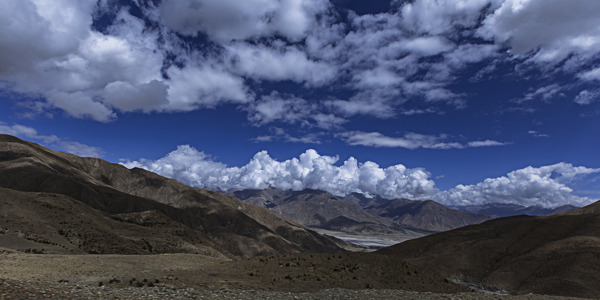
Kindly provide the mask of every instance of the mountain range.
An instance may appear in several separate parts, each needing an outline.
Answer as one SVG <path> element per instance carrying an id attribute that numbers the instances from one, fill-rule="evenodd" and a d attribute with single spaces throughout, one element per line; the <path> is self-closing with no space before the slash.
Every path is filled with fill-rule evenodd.
<path id="1" fill-rule="evenodd" d="M 451 209 L 431 200 L 423 201 L 400 199 L 387 200 L 379 197 L 369 198 L 357 193 L 353 193 L 345 197 L 337 197 L 327 192 L 307 189 L 300 191 L 283 191 L 276 189 L 267 189 L 265 190 L 252 190 L 236 191 L 229 194 L 245 202 L 268 209 L 281 216 L 306 226 L 330 230 L 357 233 L 366 233 L 383 234 L 401 231 L 417 231 L 430 233 L 452 229 L 463 226 L 482 222 L 491 219 L 491 216 L 469 213 Z"/>
<path id="2" fill-rule="evenodd" d="M 227 194 L 248 203 L 268 209 L 285 218 L 309 227 L 353 233 L 370 234 L 384 234 L 402 231 L 414 231 L 428 233 L 439 232 L 453 229 L 468 225 L 480 223 L 494 218 L 519 215 L 544 215 L 574 210 L 579 207 L 568 205 L 555 208 L 544 208 L 540 206 L 531 206 L 527 207 L 516 204 L 503 204 L 497 203 L 474 206 L 454 206 L 448 207 L 431 200 L 385 199 L 381 197 L 367 197 L 363 194 L 353 193 L 344 197 L 337 197 L 327 192 L 308 189 L 300 191 L 286 191 L 270 188 L 263 190 L 250 190 L 234 191 Z"/>
<path id="3" fill-rule="evenodd" d="M 306 226 L 339 231 L 367 233 L 386 233 L 393 232 L 393 222 L 386 218 L 382 218 L 367 212 L 352 204 L 343 201 L 328 192 L 308 189 L 300 191 L 284 191 L 276 189 L 268 189 L 266 190 L 248 190 L 232 192 L 231 195 L 245 202 L 253 204 L 257 206 L 266 208 L 280 216 Z"/>
<path id="4" fill-rule="evenodd" d="M 398 223 L 429 231 L 444 231 L 472 224 L 477 224 L 493 218 L 493 217 L 486 215 L 463 212 L 449 208 L 432 200 L 426 200 L 422 201 L 402 199 L 393 199 L 381 204 L 364 207 L 366 211 L 376 215 L 390 219 Z"/>
<path id="5" fill-rule="evenodd" d="M 50 150 L 39 145 L 6 135 L 0 136 L 0 233 L 38 241 L 58 247 L 72 253 L 121 253 L 134 254 L 180 252 L 193 253 L 212 253 L 216 255 L 247 257 L 266 254 L 312 252 L 342 252 L 346 242 L 322 235 L 306 227 L 283 218 L 267 210 L 219 193 L 190 187 L 142 169 L 130 169 L 95 158 L 85 158 Z"/>

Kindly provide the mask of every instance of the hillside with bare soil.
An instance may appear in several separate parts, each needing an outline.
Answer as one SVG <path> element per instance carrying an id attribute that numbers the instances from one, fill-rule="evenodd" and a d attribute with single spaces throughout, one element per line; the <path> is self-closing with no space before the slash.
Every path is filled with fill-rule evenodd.
<path id="1" fill-rule="evenodd" d="M 14 191 L 61 195 L 66 199 L 75 199 L 86 206 L 72 207 L 75 209 L 90 208 L 108 215 L 114 220 L 120 218 L 131 223 L 144 223 L 143 218 L 166 218 L 178 226 L 183 226 L 203 234 L 231 255 L 247 257 L 268 254 L 310 252 L 338 252 L 343 251 L 338 245 L 344 245 L 342 241 L 321 235 L 303 226 L 286 220 L 266 210 L 217 193 L 192 188 L 175 181 L 141 169 L 130 169 L 95 158 L 84 158 L 50 150 L 33 143 L 26 142 L 11 136 L 0 135 L 0 187 Z M 31 206 L 23 207 L 36 213 L 44 209 L 40 201 L 31 199 Z M 39 234 L 33 226 L 29 235 Z M 35 198 L 37 194 L 28 194 L 29 198 Z M 12 201 L 10 197 L 6 197 L 7 202 Z M 78 214 L 78 210 L 69 213 Z"/>
<path id="2" fill-rule="evenodd" d="M 377 251 L 377 253 L 388 255 L 403 259 L 436 272 L 443 276 L 477 284 L 492 289 L 506 290 L 512 293 L 523 294 L 531 293 L 596 298 L 600 297 L 600 201 L 586 207 L 568 212 L 545 216 L 519 216 L 496 219 L 477 225 L 472 225 L 408 241 Z"/>

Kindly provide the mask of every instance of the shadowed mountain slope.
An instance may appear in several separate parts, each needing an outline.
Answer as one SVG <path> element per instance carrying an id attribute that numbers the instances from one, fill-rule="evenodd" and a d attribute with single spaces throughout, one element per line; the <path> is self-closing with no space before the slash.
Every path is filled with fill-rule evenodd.
<path id="1" fill-rule="evenodd" d="M 379 205 L 364 208 L 369 213 L 390 219 L 400 224 L 430 231 L 445 231 L 472 224 L 477 224 L 488 220 L 492 218 L 491 216 L 467 213 L 448 208 L 432 200 L 421 201 L 417 201 L 402 199 L 394 199 Z"/>
<path id="2" fill-rule="evenodd" d="M 16 250 L 27 250 L 32 248 L 42 253 L 76 254 L 91 253 L 136 254 L 167 253 L 192 253 L 218 257 L 230 257 L 229 253 L 200 231 L 194 230 L 169 218 L 159 211 L 151 210 L 142 212 L 111 215 L 92 208 L 81 202 L 65 195 L 46 193 L 23 192 L 4 188 L 0 189 L 0 234 L 13 237 L 0 239 L 0 247 Z M 14 245 L 20 238 L 24 242 L 29 241 L 30 248 L 26 249 Z"/>
<path id="3" fill-rule="evenodd" d="M 84 203 L 93 208 L 110 215 L 158 211 L 165 216 L 190 228 L 204 233 L 219 245 L 236 256 L 251 256 L 263 254 L 310 252 L 332 252 L 343 251 L 335 244 L 344 242 L 331 238 L 322 236 L 311 230 L 284 219 L 266 210 L 242 202 L 234 198 L 217 193 L 192 188 L 175 181 L 141 169 L 130 169 L 95 158 L 82 158 L 77 156 L 50 150 L 33 143 L 23 141 L 12 136 L 0 135 L 0 187 L 26 192 L 40 192 L 64 195 Z"/>
<path id="4" fill-rule="evenodd" d="M 367 212 L 355 205 L 341 200 L 328 192 L 316 190 L 307 189 L 300 191 L 283 191 L 275 189 L 268 189 L 266 190 L 246 190 L 233 192 L 229 194 L 246 202 L 267 208 L 278 215 L 306 226 L 326 229 L 330 230 L 361 233 L 388 233 L 397 230 L 396 226 L 389 219 L 378 217 Z"/>
<path id="5" fill-rule="evenodd" d="M 491 220 L 478 225 L 472 225 L 404 242 L 378 251 L 378 253 L 398 257 L 437 272 L 445 277 L 450 277 L 484 286 L 488 288 L 505 290 L 519 294 L 531 293 L 596 298 L 600 298 L 600 201 L 586 207 L 568 212 L 545 216 L 516 216 Z"/>

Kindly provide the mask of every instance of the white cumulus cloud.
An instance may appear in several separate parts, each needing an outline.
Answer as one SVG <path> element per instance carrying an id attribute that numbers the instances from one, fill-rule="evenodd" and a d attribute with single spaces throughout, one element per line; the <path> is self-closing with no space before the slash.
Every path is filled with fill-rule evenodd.
<path id="1" fill-rule="evenodd" d="M 449 190 L 438 193 L 433 199 L 443 204 L 461 206 L 494 203 L 518 204 L 525 206 L 537 205 L 548 208 L 556 207 L 568 204 L 582 206 L 592 203 L 592 199 L 575 195 L 572 188 L 567 185 L 578 177 L 600 172 L 600 168 L 596 169 L 583 167 L 575 167 L 571 164 L 563 163 L 536 168 L 528 167 L 511 172 L 504 176 L 496 178 L 489 178 L 475 185 L 459 185 Z"/>
<path id="2" fill-rule="evenodd" d="M 477 20 L 482 11 L 488 10 L 497 7 L 503 0 L 416 0 L 409 3 L 402 3 L 405 1 L 394 1 L 402 4 L 400 11 L 403 18 L 402 23 L 409 28 L 418 32 L 437 34 L 452 32 L 459 28 L 471 28 L 477 25 Z"/>
<path id="3" fill-rule="evenodd" d="M 600 173 L 600 168 L 577 167 L 564 162 L 553 165 L 538 167 L 529 167 L 513 171 L 502 177 L 486 179 L 474 185 L 459 185 L 447 191 L 440 191 L 436 188 L 429 172 L 422 168 L 408 168 L 400 164 L 384 168 L 371 161 L 361 163 L 352 157 L 340 164 L 338 157 L 321 155 L 311 148 L 295 158 L 283 161 L 274 160 L 266 151 L 257 152 L 247 165 L 239 167 L 229 167 L 222 163 L 212 160 L 211 156 L 199 151 L 188 145 L 182 145 L 161 159 L 151 160 L 126 161 L 121 164 L 129 168 L 139 167 L 172 178 L 193 187 L 224 191 L 250 189 L 265 189 L 270 187 L 286 190 L 316 189 L 326 191 L 340 197 L 355 192 L 370 196 L 380 196 L 385 198 L 432 199 L 446 205 L 460 206 L 493 203 L 511 203 L 525 206 L 538 205 L 544 207 L 555 207 L 567 204 L 581 206 L 593 203 L 593 199 L 577 195 L 573 188 L 583 177 Z"/>
<path id="4" fill-rule="evenodd" d="M 291 124 L 299 124 L 303 127 L 316 127 L 324 129 L 335 129 L 340 128 L 342 124 L 346 122 L 346 119 L 337 116 L 333 114 L 328 114 L 321 112 L 320 107 L 318 103 L 295 97 L 292 95 L 282 95 L 275 91 L 268 95 L 262 96 L 261 99 L 247 106 L 248 118 L 255 126 L 259 126 L 273 122 L 279 122 Z"/>
<path id="5" fill-rule="evenodd" d="M 168 27 L 173 30 L 182 34 L 196 36 L 200 31 L 217 40 L 223 42 L 253 38 L 278 34 L 285 36 L 293 40 L 297 40 L 305 36 L 306 32 L 316 20 L 316 15 L 322 12 L 328 8 L 328 2 L 323 0 L 286 0 L 280 1 L 270 0 L 165 0 L 159 7 L 160 14 Z"/>
<path id="6" fill-rule="evenodd" d="M 402 165 L 398 165 L 382 168 L 378 164 L 369 161 L 362 163 L 351 157 L 340 166 L 335 165 L 339 158 L 321 155 L 311 148 L 298 157 L 280 162 L 270 157 L 266 151 L 262 151 L 256 154 L 249 163 L 241 167 L 228 167 L 221 163 L 212 161 L 209 156 L 185 144 L 163 158 L 153 161 L 148 160 L 128 161 L 122 164 L 128 168 L 139 167 L 172 178 L 194 187 L 221 190 L 263 189 L 271 187 L 287 190 L 300 190 L 308 188 L 327 191 L 338 196 L 344 196 L 354 192 L 362 193 L 368 195 L 378 195 L 388 198 L 404 198 L 417 199 L 426 198 L 437 192 L 433 181 L 429 179 L 430 173 L 421 168 L 409 169 Z"/>
<path id="7" fill-rule="evenodd" d="M 483 27 L 479 28 L 478 32 L 480 36 L 502 43 L 506 42 L 510 45 L 512 53 L 519 55 L 533 50 L 537 51 L 531 60 L 538 63 L 546 63 L 555 64 L 565 59 L 571 54 L 585 58 L 590 58 L 600 52 L 600 13 L 600 2 L 593 0 L 574 0 L 570 1 L 558 0 L 506 0 L 490 15 L 485 18 Z"/>
<path id="8" fill-rule="evenodd" d="M 302 83 L 312 86 L 317 86 L 325 84 L 331 81 L 336 74 L 336 67 L 322 61 L 316 61 L 308 57 L 307 53 L 296 47 L 292 46 L 285 46 L 285 43 L 281 41 L 276 41 L 268 45 L 254 45 L 239 42 L 230 44 L 226 48 L 230 59 L 228 64 L 230 69 L 235 73 L 260 80 L 280 81 L 285 80 L 291 80 L 295 82 Z"/>
<path id="9" fill-rule="evenodd" d="M 572 75 L 572 80 L 593 82 L 599 79 L 597 62 L 600 46 L 600 2 L 596 0 L 433 0 L 393 1 L 391 11 L 360 16 L 353 12 L 341 13 L 334 2 L 323 0 L 189 0 L 133 1 L 128 4 L 142 15 L 131 16 L 127 7 L 118 1 L 76 0 L 0 0 L 0 89 L 37 101 L 33 113 L 53 113 L 58 109 L 71 116 L 105 122 L 114 121 L 120 112 L 174 112 L 216 107 L 224 103 L 231 103 L 248 112 L 251 120 L 257 119 L 257 109 L 273 91 L 260 84 L 272 86 L 291 81 L 304 87 L 286 100 L 297 102 L 286 107 L 297 107 L 316 104 L 303 118 L 321 128 L 338 129 L 347 119 L 361 114 L 383 119 L 395 117 L 407 110 L 406 104 L 417 104 L 416 111 L 439 110 L 442 105 L 460 109 L 468 106 L 469 94 L 458 92 L 452 87 L 472 65 L 483 68 L 474 79 L 498 70 L 502 64 L 517 66 L 521 69 L 562 70 Z M 561 96 L 561 86 L 550 85 L 526 95 L 524 100 L 540 96 L 545 100 Z M 93 18 L 107 17 L 115 19 L 99 33 Z M 273 115 L 272 122 L 287 122 L 287 118 Z M 584 94 L 575 101 L 584 104 L 591 99 Z M 269 116 L 254 122 L 263 126 Z"/>
<path id="10" fill-rule="evenodd" d="M 0 33 L 0 79 L 10 90 L 36 98 L 40 96 L 48 101 L 44 104 L 50 108 L 58 108 L 75 117 L 92 119 L 103 122 L 114 120 L 116 115 L 112 107 L 127 111 L 139 109 L 146 111 L 157 108 L 165 99 L 146 98 L 143 90 L 154 82 L 162 80 L 160 70 L 164 58 L 154 41 L 157 37 L 156 32 L 145 30 L 143 22 L 125 12 L 119 14 L 117 24 L 109 29 L 110 34 L 104 34 L 91 30 L 92 16 L 96 8 L 97 1 L 93 0 L 80 1 L 70 0 L 51 1 L 47 0 L 0 1 L 0 19 L 4 29 Z M 113 87 L 120 84 L 121 90 L 127 85 L 130 97 L 117 97 L 113 94 L 108 94 L 108 100 L 103 100 L 103 89 L 111 83 Z"/>

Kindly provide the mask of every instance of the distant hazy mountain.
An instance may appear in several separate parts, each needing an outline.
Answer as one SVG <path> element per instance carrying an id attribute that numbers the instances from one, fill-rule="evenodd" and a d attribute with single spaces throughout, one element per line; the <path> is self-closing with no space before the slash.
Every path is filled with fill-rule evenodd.
<path id="1" fill-rule="evenodd" d="M 432 200 L 418 201 L 402 199 L 394 199 L 378 205 L 369 206 L 365 208 L 366 211 L 378 216 L 388 218 L 400 224 L 431 231 L 444 231 L 464 226 L 483 222 L 493 218 L 493 217 L 486 215 L 467 213 L 448 208 Z"/>
<path id="2" fill-rule="evenodd" d="M 351 194 L 345 197 L 341 198 L 343 201 L 354 204 L 364 209 L 364 208 L 369 207 L 376 206 L 387 203 L 390 200 L 379 197 L 375 197 L 369 198 L 363 195 L 364 194 L 355 193 L 351 193 Z"/>
<path id="3" fill-rule="evenodd" d="M 402 199 L 396 199 L 390 200 L 379 197 L 373 197 L 369 198 L 361 194 L 354 193 L 342 198 L 343 201 L 355 204 L 370 213 L 382 217 L 387 218 L 402 225 L 429 231 L 444 231 L 468 225 L 481 223 L 494 217 L 486 215 L 464 212 L 448 208 L 436 202 L 429 200 L 422 201 Z"/>
<path id="4" fill-rule="evenodd" d="M 84 158 L 47 149 L 39 145 L 6 135 L 0 135 L 0 203 L 0 233 L 25 237 L 60 246 L 73 252 L 121 253 L 210 252 L 222 255 L 251 256 L 266 254 L 310 252 L 340 252 L 342 241 L 321 235 L 312 230 L 289 221 L 265 209 L 246 203 L 220 193 L 188 187 L 178 182 L 141 169 L 130 169 L 95 158 Z"/>
<path id="5" fill-rule="evenodd" d="M 451 278 L 476 284 L 492 290 L 499 289 L 518 294 L 543 294 L 590 298 L 597 298 L 600 293 L 600 223 L 600 201 L 583 208 L 567 212 L 541 216 L 530 216 L 522 215 L 495 219 L 479 224 L 440 233 L 404 242 L 378 251 L 377 253 L 400 258 L 437 272 L 444 277 Z"/>
<path id="6" fill-rule="evenodd" d="M 233 196 L 245 202 L 266 208 L 283 217 L 307 226 L 339 231 L 369 233 L 380 233 L 393 232 L 399 230 L 421 230 L 432 232 L 448 230 L 467 225 L 479 223 L 491 219 L 491 216 L 466 213 L 451 209 L 433 201 L 415 201 L 398 199 L 389 200 L 378 197 L 368 198 L 361 194 L 354 193 L 341 199 L 327 192 L 307 189 L 302 191 L 283 191 L 276 189 L 268 189 L 264 190 L 246 190 L 229 193 Z"/>
<path id="7" fill-rule="evenodd" d="M 544 208 L 540 206 L 531 206 L 527 207 L 516 204 L 508 204 L 492 203 L 494 204 L 489 204 L 474 206 L 452 206 L 452 208 L 465 212 L 490 215 L 497 217 L 504 217 L 518 215 L 545 215 L 552 214 L 574 210 L 580 208 L 570 205 L 565 205 L 552 209 Z"/>
<path id="8" fill-rule="evenodd" d="M 328 192 L 308 189 L 300 191 L 283 191 L 276 189 L 267 189 L 265 190 L 246 190 L 233 192 L 229 194 L 245 202 L 266 208 L 283 217 L 306 226 L 346 232 L 377 233 L 389 233 L 395 231 L 393 222 L 388 219 L 379 217 L 369 213 L 357 206 L 343 201 Z"/>

